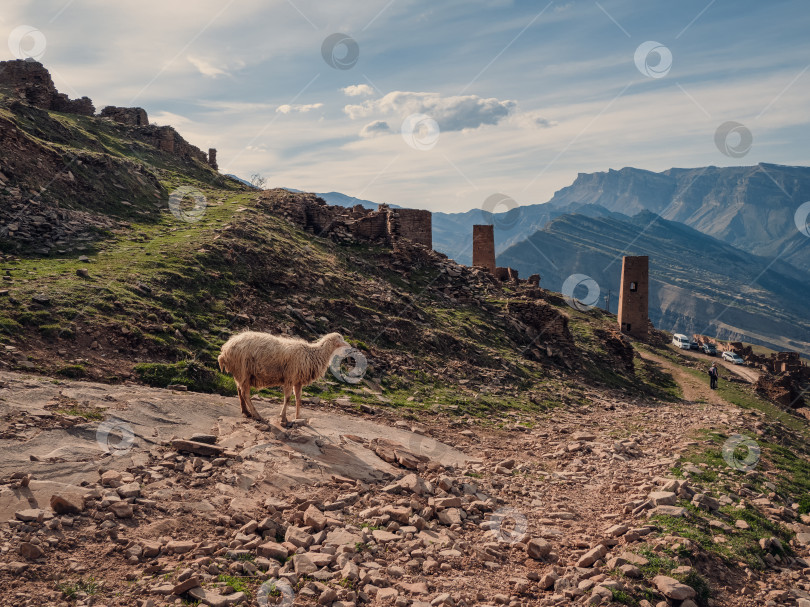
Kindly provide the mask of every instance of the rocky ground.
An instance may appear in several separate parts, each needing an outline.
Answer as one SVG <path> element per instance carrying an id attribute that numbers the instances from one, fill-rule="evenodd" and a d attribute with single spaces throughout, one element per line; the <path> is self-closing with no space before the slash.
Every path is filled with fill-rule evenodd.
<path id="1" fill-rule="evenodd" d="M 710 403 L 691 400 L 701 386 L 684 386 L 685 402 L 633 401 L 611 392 L 586 392 L 587 404 L 533 416 L 511 412 L 485 420 L 436 412 L 405 416 L 389 409 L 310 399 L 304 414 L 310 421 L 287 428 L 240 419 L 236 399 L 124 385 L 112 386 L 3 373 L 0 377 L 0 521 L 0 605 L 55 605 L 332 605 L 338 607 L 369 604 L 409 607 L 483 605 L 680 605 L 810 605 L 809 518 L 772 493 L 757 493 L 748 488 L 760 471 L 727 470 L 730 492 L 704 493 L 700 466 L 684 465 L 682 479 L 670 472 L 682 453 L 697 444 L 695 431 L 706 428 L 762 433 L 763 421 L 757 412 L 744 412 L 713 395 Z M 720 512 L 721 505 L 753 508 L 797 533 L 787 546 L 777 537 L 760 540 L 762 569 L 716 559 L 686 538 L 664 531 L 659 514 L 711 526 L 718 542 L 732 542 L 746 531 L 746 518 Z M 258 409 L 272 419 L 278 402 L 257 398 Z M 675 568 L 661 569 L 660 563 L 674 553 Z"/>

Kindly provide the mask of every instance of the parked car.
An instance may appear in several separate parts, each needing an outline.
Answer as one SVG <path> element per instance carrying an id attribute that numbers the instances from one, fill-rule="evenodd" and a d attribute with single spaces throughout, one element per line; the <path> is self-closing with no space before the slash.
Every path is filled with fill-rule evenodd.
<path id="1" fill-rule="evenodd" d="M 740 356 L 733 352 L 725 351 L 722 355 L 722 359 L 731 362 L 736 365 L 740 365 L 744 364 L 744 360 Z"/>
<path id="2" fill-rule="evenodd" d="M 700 348 L 700 346 L 697 341 L 692 341 L 694 340 L 690 341 L 690 349 L 693 350 L 699 350 Z"/>
<path id="3" fill-rule="evenodd" d="M 715 356 L 717 355 L 717 351 L 715 345 L 710 343 L 707 343 L 703 345 L 703 352 L 708 355 L 711 356 Z"/>
<path id="4" fill-rule="evenodd" d="M 680 334 L 674 334 L 673 337 L 672 343 L 678 347 L 682 349 L 690 349 L 691 345 L 691 341 L 686 335 Z"/>

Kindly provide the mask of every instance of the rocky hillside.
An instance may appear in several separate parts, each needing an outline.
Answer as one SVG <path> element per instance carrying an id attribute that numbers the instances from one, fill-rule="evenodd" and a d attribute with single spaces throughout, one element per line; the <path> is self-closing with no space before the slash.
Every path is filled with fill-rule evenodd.
<path id="1" fill-rule="evenodd" d="M 705 360 L 685 356 L 666 345 L 670 336 L 654 330 L 648 343 L 632 342 L 615 331 L 616 317 L 599 309 L 576 311 L 558 294 L 526 281 L 503 282 L 389 231 L 380 241 L 362 237 L 365 212 L 331 207 L 312 194 L 280 190 L 258 191 L 218 175 L 207 156 L 166 127 L 154 131 L 141 108 L 114 108 L 96 116 L 86 103 L 64 107 L 43 77 L 32 83 L 16 80 L 0 91 L 0 138 L 14 154 L 0 156 L 0 345 L 0 607 L 163 607 L 171 605 L 470 607 L 477 605 L 627 605 L 641 607 L 750 607 L 773 604 L 805 607 L 810 599 L 810 477 L 807 410 L 784 410 L 758 396 L 745 376 L 723 366 L 718 391 L 706 389 Z M 309 338 L 338 329 L 355 350 L 305 391 L 304 419 L 284 428 L 272 421 L 281 404 L 278 390 L 263 390 L 252 397 L 268 423 L 239 418 L 232 378 L 219 372 L 214 361 L 225 338 L 246 327 Z M 333 220 L 314 231 L 307 213 Z"/>
<path id="2" fill-rule="evenodd" d="M 610 315 L 575 313 L 559 296 L 524 283 L 503 286 L 486 273 L 459 265 L 441 255 L 401 238 L 396 246 L 308 234 L 282 216 L 278 205 L 301 205 L 315 196 L 281 190 L 259 192 L 218 175 L 178 134 L 171 149 L 147 137 L 153 127 L 33 107 L 11 86 L 0 100 L 4 145 L 15 153 L 0 159 L 0 203 L 4 282 L 0 297 L 0 336 L 7 346 L 0 366 L 111 381 L 139 379 L 155 385 L 182 384 L 197 390 L 234 393 L 233 382 L 214 367 L 219 347 L 232 333 L 247 327 L 314 338 L 331 330 L 340 330 L 368 359 L 366 378 L 371 386 L 385 385 L 394 400 L 406 400 L 416 388 L 479 407 L 500 406 L 496 397 L 506 396 L 522 406 L 539 408 L 577 381 L 563 378 L 571 371 L 586 381 L 617 383 L 655 394 L 661 387 L 645 382 L 643 361 L 634 361 L 630 346 L 615 332 Z"/>

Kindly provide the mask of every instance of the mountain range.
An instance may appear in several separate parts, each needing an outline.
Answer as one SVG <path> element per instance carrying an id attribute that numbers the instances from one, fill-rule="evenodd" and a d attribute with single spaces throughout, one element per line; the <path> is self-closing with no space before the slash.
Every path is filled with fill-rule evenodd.
<path id="1" fill-rule="evenodd" d="M 499 265 L 515 267 L 523 275 L 541 273 L 543 286 L 559 292 L 565 279 L 576 272 L 595 279 L 603 296 L 613 294 L 608 308 L 616 312 L 622 255 L 649 255 L 651 272 L 650 317 L 658 328 L 691 334 L 697 332 L 725 339 L 739 340 L 810 354 L 810 289 L 807 281 L 810 264 L 810 239 L 796 227 L 797 209 L 810 198 L 810 168 L 764 164 L 742 167 L 673 168 L 659 173 L 633 168 L 579 175 L 571 185 L 556 192 L 546 204 L 519 205 L 507 199 L 500 207 L 508 210 L 496 213 L 477 208 L 461 213 L 433 213 L 433 248 L 464 264 L 470 264 L 472 225 L 493 223 Z M 373 207 L 376 203 L 333 192 L 318 195 L 333 205 Z"/>

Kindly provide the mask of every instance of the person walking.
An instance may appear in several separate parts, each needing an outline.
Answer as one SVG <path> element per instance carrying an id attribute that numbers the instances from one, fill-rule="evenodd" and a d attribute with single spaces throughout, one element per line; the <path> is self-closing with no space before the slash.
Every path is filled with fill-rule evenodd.
<path id="1" fill-rule="evenodd" d="M 710 379 L 710 389 L 717 389 L 718 379 L 718 370 L 715 363 L 713 363 L 708 372 Z"/>

